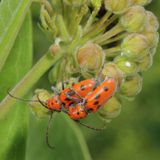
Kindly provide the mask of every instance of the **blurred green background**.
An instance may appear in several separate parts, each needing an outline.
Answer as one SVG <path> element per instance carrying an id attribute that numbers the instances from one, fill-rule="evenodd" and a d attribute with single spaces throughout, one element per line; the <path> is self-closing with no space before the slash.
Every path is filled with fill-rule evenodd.
<path id="1" fill-rule="evenodd" d="M 97 132 L 81 127 L 80 128 L 84 136 L 88 146 L 91 156 L 93 160 L 128 160 L 126 159 L 135 160 L 156 160 L 160 159 L 160 44 L 157 51 L 155 56 L 153 65 L 147 72 L 143 74 L 144 79 L 143 82 L 143 88 L 140 94 L 136 97 L 134 101 L 129 102 L 125 102 L 122 107 L 122 111 L 120 115 L 112 121 L 106 130 L 102 132 Z M 82 148 L 77 148 L 73 149 L 76 145 L 77 141 L 74 141 L 75 136 L 72 132 L 67 129 L 70 124 L 71 120 L 61 114 L 58 114 L 50 131 L 51 141 L 56 147 L 54 150 L 50 150 L 45 143 L 45 131 L 47 124 L 47 119 L 38 120 L 30 113 L 29 135 L 28 140 L 28 144 L 26 156 L 28 160 L 36 159 L 43 160 L 47 160 L 54 159 L 58 160 L 64 159 L 69 160 L 84 159 L 89 158 L 88 152 L 86 152 L 84 158 L 80 153 L 86 146 L 82 144 Z M 34 51 L 34 62 L 36 62 L 47 49 L 50 43 L 45 36 L 38 27 L 39 19 L 39 10 L 38 6 L 34 4 L 32 7 L 33 25 Z M 147 9 L 152 11 L 156 15 L 160 21 L 160 0 L 154 0 L 151 4 L 147 6 Z M 50 89 L 48 78 L 46 73 L 37 84 L 34 88 L 46 88 Z M 95 120 L 92 115 L 87 122 L 94 125 Z M 76 133 L 78 134 L 79 129 L 77 128 L 78 124 L 73 123 L 73 127 L 77 130 Z M 79 140 L 82 141 L 83 137 L 80 135 L 76 135 Z"/>

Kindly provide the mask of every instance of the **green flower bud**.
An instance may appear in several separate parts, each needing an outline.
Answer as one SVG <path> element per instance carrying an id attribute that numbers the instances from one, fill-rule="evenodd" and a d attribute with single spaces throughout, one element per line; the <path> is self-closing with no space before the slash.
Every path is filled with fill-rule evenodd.
<path id="1" fill-rule="evenodd" d="M 149 54 L 145 56 L 142 60 L 137 63 L 138 64 L 138 68 L 139 72 L 147 71 L 152 65 L 153 63 L 153 56 L 150 54 Z"/>
<path id="2" fill-rule="evenodd" d="M 56 84 L 56 83 L 58 80 L 60 70 L 61 66 L 61 64 L 60 63 L 56 63 L 50 71 L 49 74 L 49 80 L 51 84 Z"/>
<path id="3" fill-rule="evenodd" d="M 41 26 L 39 26 L 42 31 L 50 38 L 56 37 L 56 36 L 58 33 L 59 32 L 57 26 L 55 25 L 56 17 L 54 13 L 51 5 L 48 1 L 44 0 L 42 0 L 41 3 L 42 4 L 41 7 L 40 14 Z"/>
<path id="4" fill-rule="evenodd" d="M 145 26 L 147 18 L 146 15 L 145 9 L 143 7 L 139 6 L 133 6 L 129 8 L 128 9 L 125 13 L 125 14 L 122 15 L 120 19 L 120 23 L 124 28 L 126 31 L 131 32 L 139 32 L 143 30 Z"/>
<path id="5" fill-rule="evenodd" d="M 114 61 L 118 68 L 125 73 L 126 76 L 131 75 L 132 75 L 136 74 L 138 70 L 137 65 L 135 62 L 133 62 L 126 57 L 122 56 L 119 56 L 115 58 Z"/>
<path id="6" fill-rule="evenodd" d="M 147 21 L 145 28 L 146 31 L 153 31 L 153 32 L 158 30 L 159 26 L 159 23 L 156 16 L 150 11 L 146 11 Z"/>
<path id="7" fill-rule="evenodd" d="M 157 50 L 157 46 L 153 46 L 155 47 L 150 48 L 149 53 L 150 54 L 153 56 L 154 56 Z"/>
<path id="8" fill-rule="evenodd" d="M 49 27 L 49 25 L 47 24 L 51 23 L 51 17 L 48 12 L 45 8 L 44 4 L 43 6 L 42 4 L 40 12 L 40 17 L 42 26 L 44 29 L 48 29 Z"/>
<path id="9" fill-rule="evenodd" d="M 50 15 L 53 15 L 53 10 L 52 6 L 49 1 L 45 0 L 41 0 L 40 2 L 42 6 L 44 6 L 46 10 L 47 10 Z"/>
<path id="10" fill-rule="evenodd" d="M 150 3 L 151 3 L 152 0 L 132 0 L 133 2 L 133 4 L 142 5 L 146 5 Z"/>
<path id="11" fill-rule="evenodd" d="M 120 92 L 123 96 L 128 97 L 135 97 L 139 92 L 140 94 L 140 92 L 142 88 L 142 77 L 138 74 L 135 75 L 130 77 L 127 77 L 125 81 L 121 86 L 120 89 Z"/>
<path id="12" fill-rule="evenodd" d="M 120 14 L 126 11 L 131 4 L 130 0 L 106 0 L 104 1 L 105 5 L 105 8 L 110 11 L 116 14 Z"/>
<path id="13" fill-rule="evenodd" d="M 56 56 L 56 55 L 59 51 L 61 49 L 59 44 L 52 44 L 49 49 L 51 53 L 51 54 L 53 57 Z"/>
<path id="14" fill-rule="evenodd" d="M 101 7 L 102 1 L 103 0 L 90 0 L 93 7 L 98 9 L 99 8 Z"/>
<path id="15" fill-rule="evenodd" d="M 121 45 L 122 49 L 122 55 L 124 55 L 128 57 L 129 58 L 136 60 L 141 59 L 146 55 L 148 54 L 149 50 L 149 43 L 147 37 L 143 36 L 145 35 L 135 33 L 131 33 L 133 34 L 129 34 L 126 38 L 125 37 Z"/>
<path id="16" fill-rule="evenodd" d="M 99 71 L 99 70 L 102 66 L 104 62 L 105 55 L 102 48 L 98 45 L 93 43 L 87 43 L 87 44 L 80 48 L 78 50 L 76 54 L 76 59 L 78 64 L 82 71 L 91 72 L 95 73 L 93 72 Z"/>
<path id="17" fill-rule="evenodd" d="M 124 73 L 115 65 L 117 64 L 111 63 L 106 63 L 103 68 L 101 72 L 100 73 L 100 77 L 103 81 L 106 77 L 113 77 L 118 82 L 118 86 L 120 86 L 123 81 L 124 77 Z"/>
<path id="18" fill-rule="evenodd" d="M 157 45 L 159 41 L 159 33 L 157 32 L 152 31 L 154 32 L 148 32 L 144 31 L 144 32 L 141 33 L 146 37 L 147 37 L 149 44 L 150 47 L 158 46 Z"/>
<path id="19" fill-rule="evenodd" d="M 111 119 L 116 117 L 120 114 L 121 110 L 121 103 L 116 97 L 112 97 L 98 112 L 100 116 L 103 120 Z"/>
<path id="20" fill-rule="evenodd" d="M 31 101 L 30 103 L 31 107 L 31 110 L 34 115 L 38 118 L 42 118 L 48 115 L 49 114 L 49 110 L 43 107 L 39 102 L 35 102 Z M 47 90 L 41 89 L 37 89 L 35 92 L 35 94 L 32 98 L 32 100 L 38 100 L 37 98 L 37 94 L 39 98 L 42 102 L 45 102 L 49 97 L 50 99 L 50 95 Z"/>

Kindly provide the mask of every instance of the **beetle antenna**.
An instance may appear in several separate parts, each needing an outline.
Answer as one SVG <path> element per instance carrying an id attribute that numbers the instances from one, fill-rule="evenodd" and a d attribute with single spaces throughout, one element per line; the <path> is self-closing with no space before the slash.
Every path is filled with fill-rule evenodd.
<path id="1" fill-rule="evenodd" d="M 48 109 L 48 107 L 45 102 L 41 101 L 38 94 L 36 95 L 39 103 L 43 106 Z"/>
<path id="2" fill-rule="evenodd" d="M 38 95 L 37 94 L 37 99 L 39 100 L 33 100 L 20 98 L 13 95 L 8 91 L 7 90 L 8 95 L 13 98 L 21 101 L 28 102 L 38 102 L 43 106 L 48 109 L 47 104 L 46 106 L 45 102 L 41 101 Z"/>
<path id="3" fill-rule="evenodd" d="M 39 100 L 33 100 L 20 98 L 13 95 L 9 92 L 9 91 L 8 89 L 7 93 L 9 96 L 15 99 L 26 102 L 39 102 Z"/>

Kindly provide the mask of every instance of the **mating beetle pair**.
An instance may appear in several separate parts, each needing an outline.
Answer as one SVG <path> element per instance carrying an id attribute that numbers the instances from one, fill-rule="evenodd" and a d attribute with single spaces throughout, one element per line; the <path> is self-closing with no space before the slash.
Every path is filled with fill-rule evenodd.
<path id="1" fill-rule="evenodd" d="M 79 120 L 84 118 L 90 113 L 95 112 L 105 104 L 114 94 L 116 92 L 117 84 L 115 79 L 108 77 L 110 78 L 106 78 L 103 82 L 100 82 L 96 79 L 89 79 L 81 81 L 72 85 L 71 87 L 67 88 L 62 87 L 62 91 L 54 96 L 53 96 L 45 101 L 41 100 L 37 94 L 37 98 L 39 100 L 35 102 L 39 102 L 41 104 L 46 108 L 51 111 L 51 116 L 48 125 L 46 135 L 46 141 L 49 147 L 52 148 L 54 147 L 49 144 L 48 135 L 48 131 L 49 129 L 52 116 L 52 113 L 57 112 L 64 112 L 73 120 L 88 128 L 96 130 L 102 130 L 105 128 L 97 128 L 89 126 L 79 121 Z M 14 96 L 9 93 L 7 93 L 11 96 L 18 99 L 23 100 Z"/>

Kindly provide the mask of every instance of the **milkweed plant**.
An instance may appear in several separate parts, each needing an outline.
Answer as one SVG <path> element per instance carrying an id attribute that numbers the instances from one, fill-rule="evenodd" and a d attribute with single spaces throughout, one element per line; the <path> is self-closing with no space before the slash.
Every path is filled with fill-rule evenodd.
<path id="1" fill-rule="evenodd" d="M 159 26 L 156 16 L 152 12 L 145 9 L 147 4 L 151 3 L 151 0 L 62 0 L 64 1 L 58 0 L 37 0 L 40 6 L 40 20 L 39 27 L 46 36 L 52 43 L 47 52 L 20 81 L 10 92 L 12 95 L 16 95 L 18 97 L 23 97 L 45 72 L 49 70 L 48 77 L 51 85 L 55 85 L 58 89 L 61 82 L 68 79 L 70 83 L 73 81 L 78 81 L 77 78 L 82 79 L 86 79 L 98 77 L 103 80 L 107 77 L 112 77 L 116 80 L 118 85 L 116 93 L 98 112 L 100 118 L 104 121 L 109 122 L 121 112 L 122 100 L 132 100 L 141 92 L 143 81 L 143 72 L 146 72 L 152 65 L 157 46 L 159 39 L 159 35 L 157 31 Z M 2 111 L 1 115 L 5 115 L 8 110 L 15 102 L 8 94 L 1 102 L 0 107 Z M 32 109 L 38 117 L 49 112 L 44 108 L 39 106 L 40 104 L 31 103 Z M 46 100 L 51 95 L 48 91 L 41 89 L 35 91 L 42 100 Z M 37 97 L 34 96 L 33 99 Z"/>
<path id="2" fill-rule="evenodd" d="M 147 11 L 144 7 L 152 1 L 148 0 L 119 0 L 121 1 L 113 0 L 81 0 L 77 1 L 71 0 L 65 0 L 63 3 L 58 1 L 53 1 L 50 3 L 44 0 L 41 3 L 40 17 L 41 21 L 41 29 L 45 32 L 47 36 L 53 40 L 53 44 L 49 48 L 51 57 L 54 59 L 61 57 L 56 64 L 52 65 L 48 76 L 51 84 L 55 84 L 64 80 L 70 79 L 79 76 L 83 77 L 85 79 L 95 77 L 99 77 L 103 80 L 106 77 L 112 77 L 116 79 L 118 83 L 117 93 L 111 98 L 103 108 L 99 110 L 99 115 L 104 121 L 108 122 L 119 114 L 121 110 L 121 105 L 123 99 L 132 100 L 141 91 L 143 80 L 142 73 L 148 70 L 151 66 L 153 62 L 153 59 L 159 39 L 159 35 L 157 31 L 159 26 L 156 16 L 151 11 Z M 42 99 L 46 100 L 49 96 L 45 97 L 46 92 L 45 90 L 43 96 L 43 90 L 36 91 L 40 94 Z M 39 104 L 36 108 L 34 103 L 32 107 L 35 113 L 39 113 L 40 109 Z"/>

